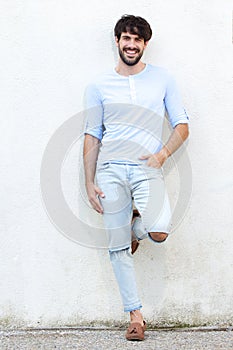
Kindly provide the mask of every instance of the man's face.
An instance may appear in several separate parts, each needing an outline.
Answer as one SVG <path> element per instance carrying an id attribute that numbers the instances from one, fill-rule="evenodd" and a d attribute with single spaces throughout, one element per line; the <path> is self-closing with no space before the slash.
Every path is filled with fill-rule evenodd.
<path id="1" fill-rule="evenodd" d="M 147 42 L 144 42 L 144 39 L 139 37 L 137 34 L 131 34 L 127 32 L 122 32 L 121 36 L 119 40 L 116 37 L 116 43 L 121 60 L 127 65 L 129 66 L 133 66 L 137 64 L 140 60 L 147 45 Z"/>

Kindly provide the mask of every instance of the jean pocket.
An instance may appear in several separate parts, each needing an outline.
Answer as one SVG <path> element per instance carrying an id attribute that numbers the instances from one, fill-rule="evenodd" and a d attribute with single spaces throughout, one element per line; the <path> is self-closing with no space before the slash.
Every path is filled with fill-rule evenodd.
<path id="1" fill-rule="evenodd" d="M 97 170 L 97 172 L 107 170 L 110 165 L 110 163 L 109 162 L 105 162 L 103 163 L 97 164 L 96 172 Z"/>
<path id="2" fill-rule="evenodd" d="M 157 177 L 163 177 L 163 171 L 162 167 L 158 168 L 152 167 L 146 165 L 144 166 L 145 172 L 150 178 L 151 176 L 154 177 L 152 176 Z"/>

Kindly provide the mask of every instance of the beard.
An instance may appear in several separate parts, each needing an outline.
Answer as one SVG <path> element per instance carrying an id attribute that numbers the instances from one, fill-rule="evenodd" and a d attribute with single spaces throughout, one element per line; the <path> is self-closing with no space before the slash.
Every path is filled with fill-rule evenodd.
<path id="1" fill-rule="evenodd" d="M 137 64 L 139 62 L 143 55 L 143 51 L 139 52 L 141 51 L 137 50 L 138 54 L 135 58 L 130 59 L 125 56 L 124 52 L 126 49 L 121 50 L 120 47 L 118 49 L 119 55 L 121 59 L 125 64 L 129 66 L 133 66 Z"/>

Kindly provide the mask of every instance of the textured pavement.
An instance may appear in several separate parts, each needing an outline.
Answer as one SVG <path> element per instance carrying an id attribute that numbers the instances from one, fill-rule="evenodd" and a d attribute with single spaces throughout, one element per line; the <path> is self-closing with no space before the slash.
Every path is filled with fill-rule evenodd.
<path id="1" fill-rule="evenodd" d="M 145 341 L 141 342 L 131 342 L 124 340 L 125 330 L 68 329 L 60 329 L 55 330 L 44 330 L 0 331 L 0 350 L 12 350 L 16 349 L 25 350 L 32 350 L 45 349 L 43 350 L 57 349 L 61 350 L 66 349 L 100 350 L 104 349 L 109 350 L 133 349 L 148 350 L 203 350 L 233 350 L 233 332 L 231 329 L 223 331 L 205 330 L 170 330 L 146 331 Z"/>

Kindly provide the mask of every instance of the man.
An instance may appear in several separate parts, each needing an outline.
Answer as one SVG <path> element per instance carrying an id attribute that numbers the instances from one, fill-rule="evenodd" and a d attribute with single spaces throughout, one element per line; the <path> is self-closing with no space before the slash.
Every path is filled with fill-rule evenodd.
<path id="1" fill-rule="evenodd" d="M 143 340 L 146 326 L 140 310 L 142 306 L 138 295 L 133 264 L 132 250 L 135 251 L 141 239 L 147 238 L 156 243 L 164 242 L 169 235 L 171 216 L 170 207 L 162 172 L 162 167 L 165 161 L 178 149 L 188 136 L 188 118 L 181 102 L 174 79 L 165 69 L 143 63 L 141 59 L 144 51 L 152 35 L 151 27 L 146 20 L 138 16 L 124 15 L 116 24 L 114 32 L 119 55 L 119 60 L 115 69 L 111 72 L 102 75 L 87 87 L 85 97 L 87 112 L 87 118 L 85 128 L 84 151 L 84 163 L 87 195 L 92 207 L 99 213 L 103 215 L 103 221 L 109 237 L 109 255 L 118 284 L 124 306 L 124 311 L 130 313 L 130 324 L 126 334 L 127 340 Z M 162 146 L 161 137 L 165 111 L 167 111 L 173 130 L 166 144 Z M 132 218 L 133 207 L 132 201 L 140 215 Z"/>

